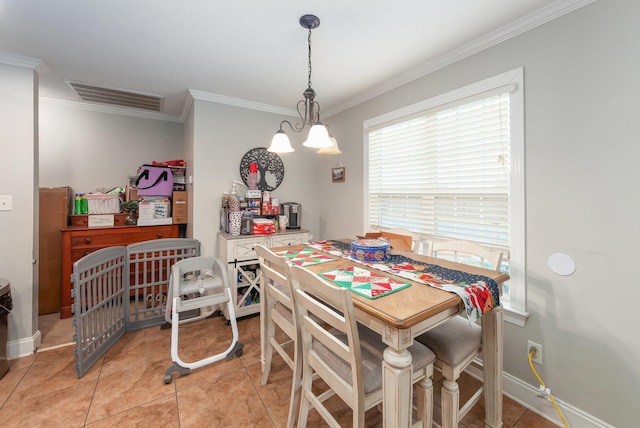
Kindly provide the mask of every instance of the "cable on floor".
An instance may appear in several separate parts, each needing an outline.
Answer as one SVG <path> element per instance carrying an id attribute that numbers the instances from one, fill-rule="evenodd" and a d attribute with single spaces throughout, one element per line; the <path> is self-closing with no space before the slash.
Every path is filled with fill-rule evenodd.
<path id="1" fill-rule="evenodd" d="M 543 381 L 535 369 L 533 364 L 532 359 L 535 354 L 536 350 L 532 347 L 529 352 L 528 357 L 528 361 L 531 369 L 534 374 L 537 378 L 540 383 L 541 387 L 541 396 L 544 397 L 548 396 L 555 408 L 557 412 L 560 417 L 564 427 L 569 428 L 569 426 L 566 421 L 561 410 L 557 404 L 554 398 L 551 393 L 549 388 L 547 388 Z"/>

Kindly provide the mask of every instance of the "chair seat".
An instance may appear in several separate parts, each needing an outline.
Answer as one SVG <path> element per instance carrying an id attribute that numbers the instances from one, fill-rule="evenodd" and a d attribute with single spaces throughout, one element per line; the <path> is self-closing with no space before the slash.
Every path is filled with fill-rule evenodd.
<path id="1" fill-rule="evenodd" d="M 435 353 L 437 359 L 450 366 L 456 366 L 460 363 L 480 346 L 482 336 L 481 327 L 475 324 L 469 325 L 468 320 L 461 316 L 457 316 L 452 319 L 417 337 L 416 340 L 425 345 Z"/>
<path id="2" fill-rule="evenodd" d="M 276 302 L 274 309 L 282 315 L 289 323 L 293 323 L 293 320 L 292 311 L 280 302 Z"/>
<path id="3" fill-rule="evenodd" d="M 383 353 L 387 346 L 380 340 L 380 335 L 365 327 L 359 325 L 358 329 L 360 341 L 364 383 L 364 393 L 368 394 L 382 389 L 382 369 Z M 351 384 L 351 368 L 348 363 L 340 358 L 322 344 L 314 340 L 313 348 L 323 360 L 327 362 L 345 382 Z M 412 356 L 413 372 L 417 372 L 435 361 L 436 355 L 427 347 L 419 343 L 414 342 L 408 349 Z M 346 334 L 340 332 L 332 328 L 331 333 L 341 341 L 346 344 L 347 340 Z"/>

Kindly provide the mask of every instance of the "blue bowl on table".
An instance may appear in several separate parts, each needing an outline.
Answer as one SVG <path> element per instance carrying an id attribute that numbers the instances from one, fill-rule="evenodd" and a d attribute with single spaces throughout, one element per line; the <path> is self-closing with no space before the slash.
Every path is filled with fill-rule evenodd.
<path id="1" fill-rule="evenodd" d="M 358 260 L 364 262 L 382 262 L 387 260 L 390 243 L 384 239 L 379 239 L 363 238 L 351 241 L 350 248 L 350 255 L 352 259 Z"/>

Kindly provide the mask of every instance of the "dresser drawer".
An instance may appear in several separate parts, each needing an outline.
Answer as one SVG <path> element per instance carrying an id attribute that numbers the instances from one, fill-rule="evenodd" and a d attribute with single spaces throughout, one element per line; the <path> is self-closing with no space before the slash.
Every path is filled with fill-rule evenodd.
<path id="1" fill-rule="evenodd" d="M 298 234 L 294 234 L 274 235 L 271 238 L 270 243 L 270 247 L 275 247 L 291 245 L 299 245 L 304 243 L 308 241 L 308 233 L 302 233 Z"/>
<path id="2" fill-rule="evenodd" d="M 83 257 L 89 254 L 102 248 L 104 247 L 87 247 L 85 248 L 80 248 L 82 249 L 77 248 L 71 250 L 71 259 L 70 259 L 72 264 L 74 263 Z"/>
<path id="3" fill-rule="evenodd" d="M 153 230 L 142 230 L 139 228 L 133 228 L 130 231 L 126 228 L 123 228 L 119 234 L 91 233 L 91 229 L 82 233 L 78 233 L 71 237 L 71 248 L 88 247 L 105 247 L 119 245 L 126 245 L 133 243 L 149 240 L 165 238 L 173 236 L 171 229 L 161 229 L 153 228 Z"/>
<path id="4" fill-rule="evenodd" d="M 70 226 L 77 228 L 89 228 L 89 214 L 75 214 L 70 216 L 71 222 Z M 126 226 L 126 220 L 130 215 L 127 213 L 118 213 L 116 214 L 104 214 L 114 217 L 114 222 L 113 226 Z"/>
<path id="5" fill-rule="evenodd" d="M 264 237 L 257 237 L 255 238 L 250 238 L 234 241 L 233 241 L 231 252 L 231 260 L 237 260 L 239 261 L 256 259 L 257 255 L 255 251 L 255 246 L 259 244 L 264 245 L 268 245 L 268 240 Z"/>

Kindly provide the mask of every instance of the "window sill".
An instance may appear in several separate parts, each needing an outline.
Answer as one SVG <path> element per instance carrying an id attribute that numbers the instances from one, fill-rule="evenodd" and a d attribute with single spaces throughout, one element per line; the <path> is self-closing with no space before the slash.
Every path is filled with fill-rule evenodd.
<path id="1" fill-rule="evenodd" d="M 503 309 L 504 313 L 504 321 L 508 322 L 517 326 L 524 327 L 528 318 L 531 315 L 527 312 L 522 312 L 514 309 L 505 304 Z"/>

